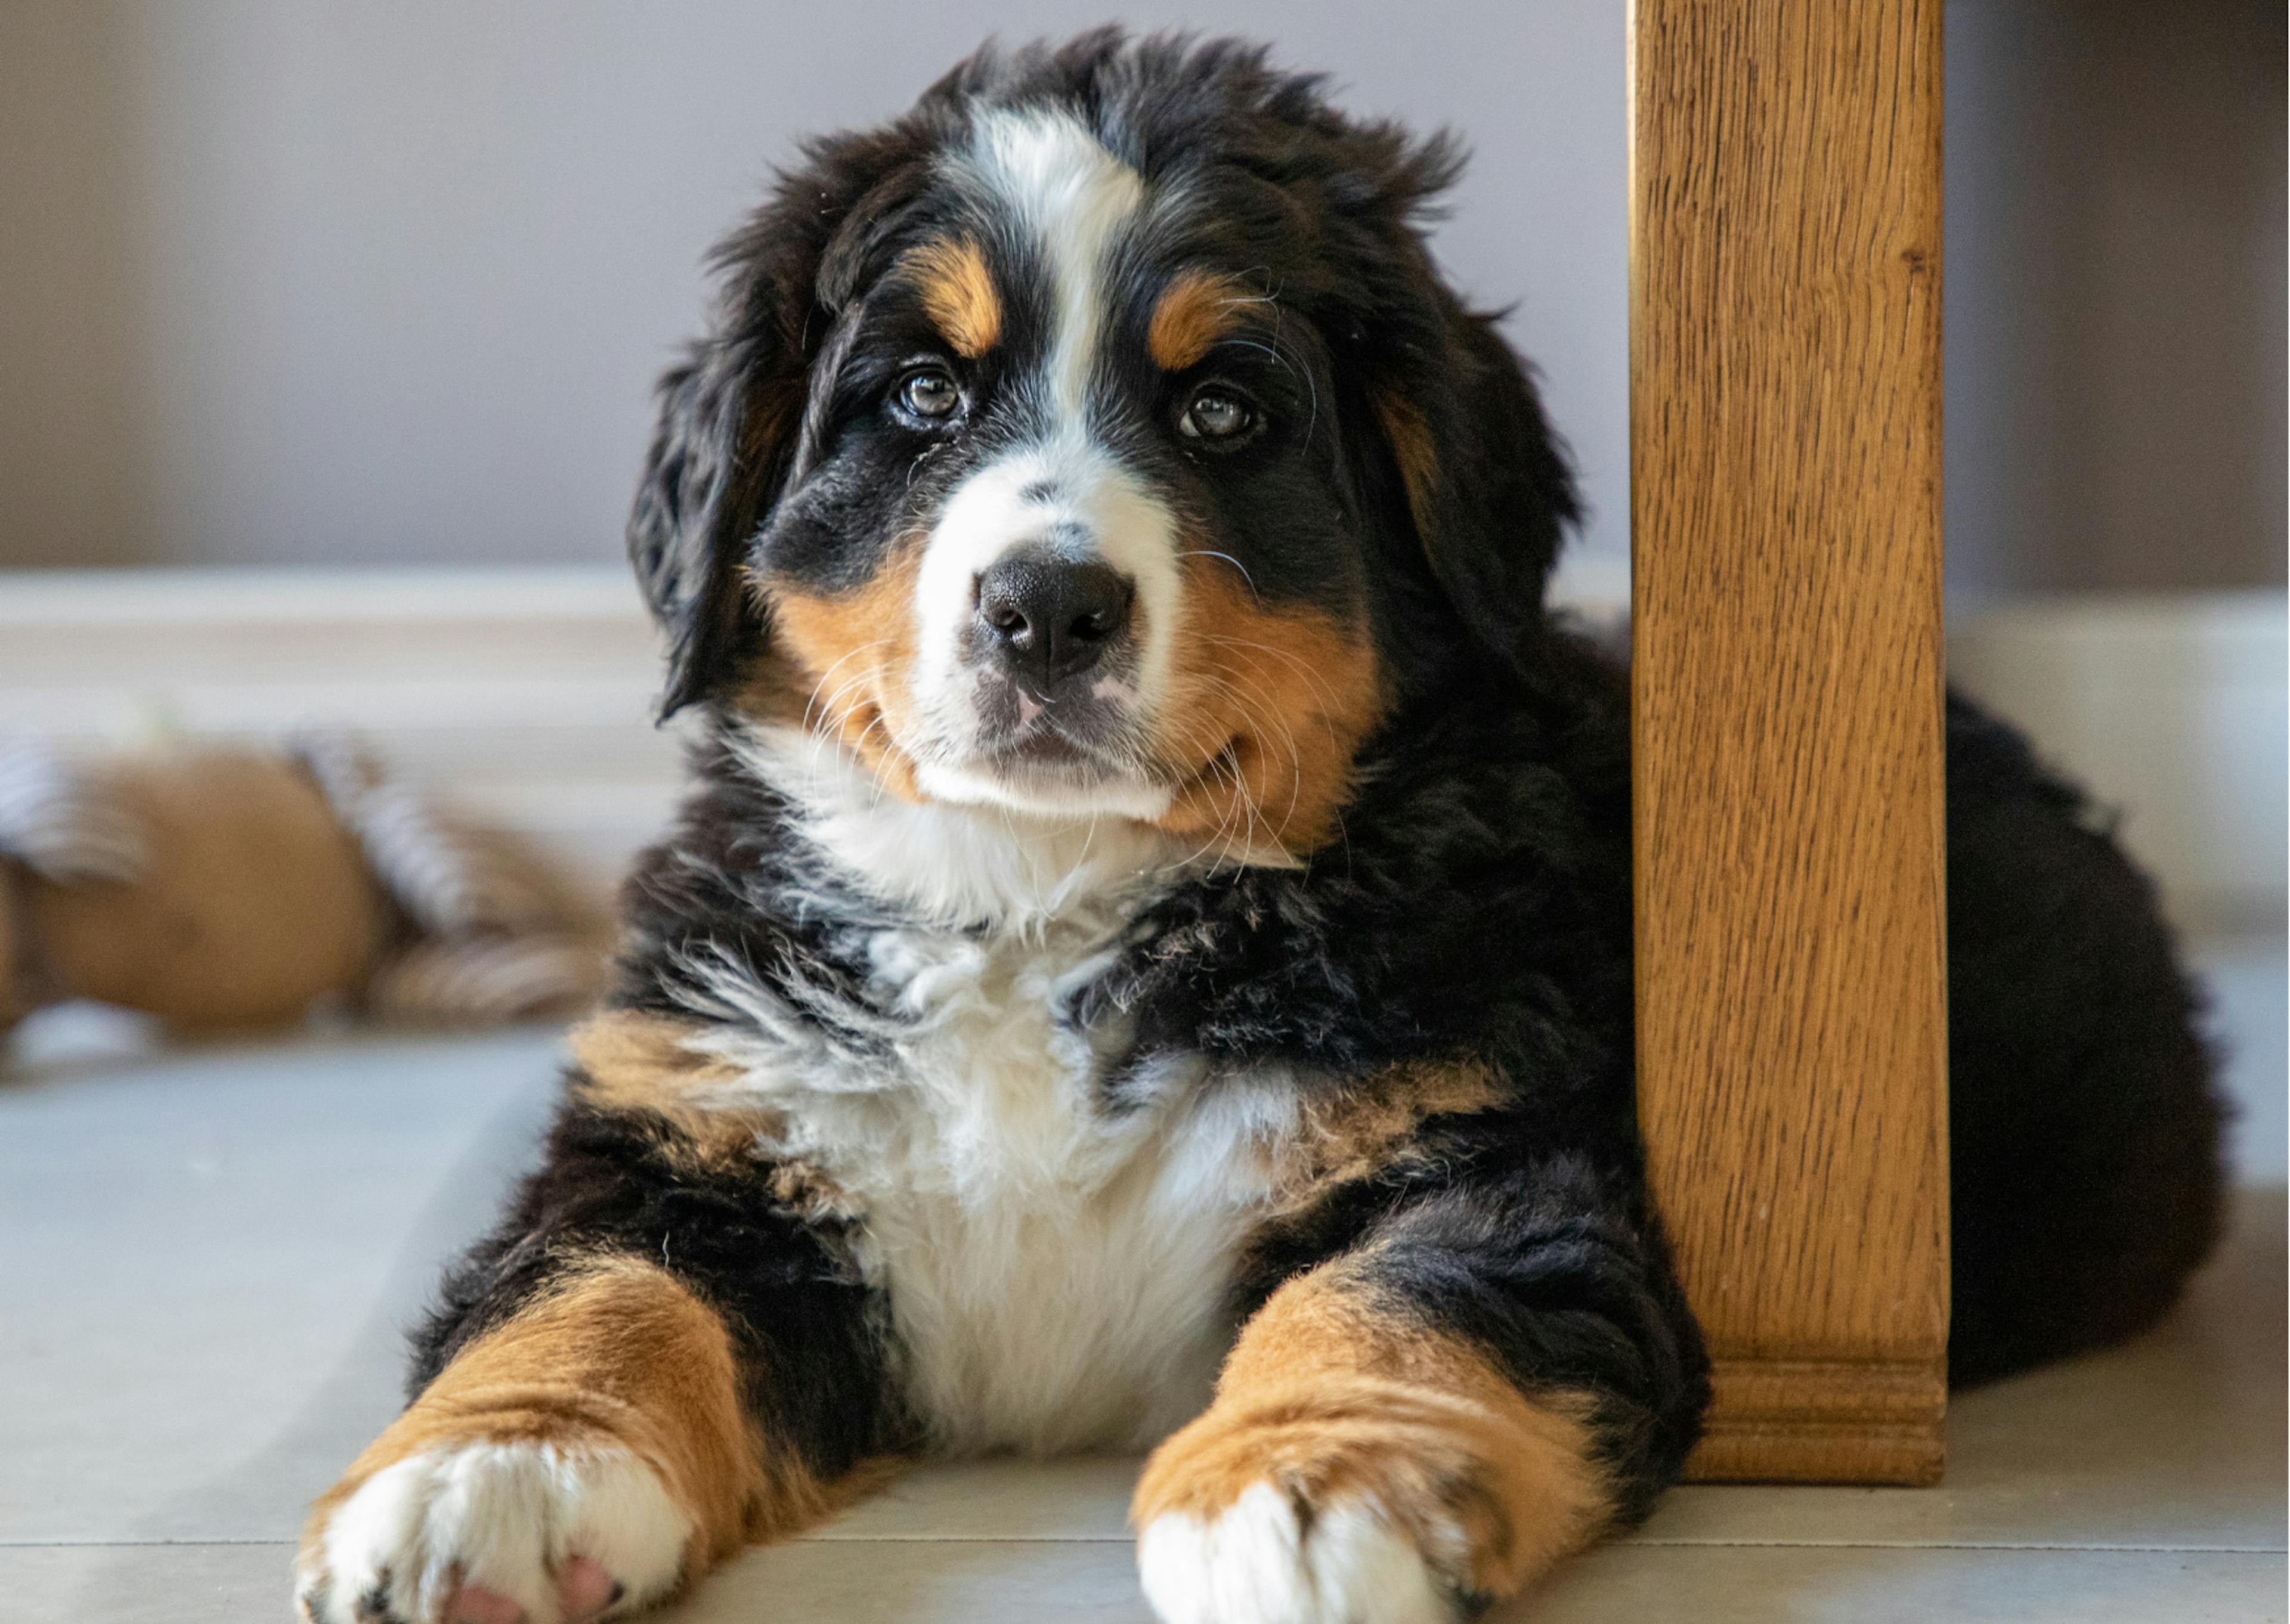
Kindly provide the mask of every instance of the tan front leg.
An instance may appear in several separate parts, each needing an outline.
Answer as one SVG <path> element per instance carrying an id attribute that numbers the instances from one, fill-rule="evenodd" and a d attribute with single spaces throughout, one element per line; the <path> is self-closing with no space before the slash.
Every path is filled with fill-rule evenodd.
<path id="1" fill-rule="evenodd" d="M 1340 1260 L 1287 1283 L 1250 1320 L 1226 1365 L 1211 1409 L 1165 1443 L 1149 1462 L 1132 1508 L 1143 1586 L 1165 1624 L 1250 1624 L 1270 1618 L 1306 1624 L 1449 1624 L 1469 1599 L 1507 1596 L 1596 1535 L 1607 1519 L 1613 1497 L 1592 1447 L 1585 1395 L 1523 1392 L 1472 1342 L 1434 1325 Z"/>
<path id="2" fill-rule="evenodd" d="M 584 1268 L 466 1348 L 313 1508 L 298 1556 L 296 1596 L 310 1624 L 439 1624 L 461 1617 L 487 1624 L 549 1624 L 630 1611 L 657 1602 L 749 1541 L 788 1533 L 821 1516 L 829 1497 L 790 1452 L 759 1436 L 744 1412 L 731 1341 L 718 1316 L 664 1271 L 619 1258 Z"/>

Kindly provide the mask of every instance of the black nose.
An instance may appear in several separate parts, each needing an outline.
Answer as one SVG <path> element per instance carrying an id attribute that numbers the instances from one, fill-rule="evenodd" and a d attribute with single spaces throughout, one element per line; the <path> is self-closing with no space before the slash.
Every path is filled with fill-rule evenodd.
<path id="1" fill-rule="evenodd" d="M 996 564 L 979 577 L 978 616 L 991 646 L 1040 688 L 1089 668 L 1125 628 L 1130 619 L 1134 583 L 1105 564 L 1020 554 Z"/>

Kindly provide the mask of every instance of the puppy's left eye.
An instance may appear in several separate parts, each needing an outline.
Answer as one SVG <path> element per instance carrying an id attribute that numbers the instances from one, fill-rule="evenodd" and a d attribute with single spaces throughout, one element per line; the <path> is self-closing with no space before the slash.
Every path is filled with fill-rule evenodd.
<path id="1" fill-rule="evenodd" d="M 1256 413 L 1247 403 L 1229 390 L 1213 386 L 1196 392 L 1179 420 L 1179 431 L 1189 437 L 1207 440 L 1229 440 L 1246 432 L 1256 421 Z"/>

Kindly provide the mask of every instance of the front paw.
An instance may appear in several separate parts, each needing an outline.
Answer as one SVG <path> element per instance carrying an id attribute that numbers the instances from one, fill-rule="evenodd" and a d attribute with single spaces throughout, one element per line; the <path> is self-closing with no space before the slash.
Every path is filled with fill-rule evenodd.
<path id="1" fill-rule="evenodd" d="M 1274 1481 L 1260 1479 L 1217 1512 L 1165 1512 L 1144 1525 L 1136 1553 L 1142 1588 L 1163 1624 L 1449 1624 L 1464 1615 L 1463 1597 L 1453 1582 L 1436 1571 L 1388 1508 L 1372 1494 L 1344 1495 L 1322 1505 L 1297 1497 Z"/>
<path id="2" fill-rule="evenodd" d="M 1584 1458 L 1582 1430 L 1573 1420 L 1501 1394 L 1485 1399 L 1372 1378 L 1338 1377 L 1249 1403 L 1221 1403 L 1166 1442 L 1148 1465 L 1135 1499 L 1140 1579 L 1164 1624 L 1451 1624 L 1523 1585 L 1560 1553 L 1581 1544 L 1602 1517 L 1602 1496 Z"/>
<path id="3" fill-rule="evenodd" d="M 657 1601 L 677 1588 L 693 1525 L 654 1469 L 614 1443 L 471 1440 L 437 1444 L 385 1466 L 323 1500 L 306 1534 L 297 1565 L 295 1596 L 307 1624 L 563 1624 L 615 1616 Z"/>

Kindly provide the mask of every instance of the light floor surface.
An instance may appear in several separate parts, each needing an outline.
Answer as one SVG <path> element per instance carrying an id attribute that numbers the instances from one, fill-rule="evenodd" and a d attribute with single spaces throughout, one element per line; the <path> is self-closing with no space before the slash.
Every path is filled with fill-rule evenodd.
<path id="1" fill-rule="evenodd" d="M 285 1620 L 290 1554 L 303 1506 L 395 1412 L 402 1328 L 418 1310 L 441 1260 L 482 1226 L 532 1145 L 553 1085 L 556 1034 L 534 1028 L 476 1037 L 309 1039 L 124 1058 L 35 1060 L 0 1076 L 0 1620 L 18 1624 Z M 1900 1621 L 1932 1620 L 2242 1624 L 2286 1615 L 2284 1196 L 2274 1187 L 2239 1197 L 2229 1245 L 2171 1323 L 2129 1347 L 1961 1397 L 1951 1412 L 1948 1482 L 1932 1491 L 1693 1486 L 1676 1492 L 1646 1527 L 1581 1559 L 1497 1620 Z M 680 1624 L 786 1620 L 913 1624 L 1039 1620 L 1146 1624 L 1123 1521 L 1133 1460 L 925 1469 L 807 1540 L 749 1554 L 670 1616 Z"/>

